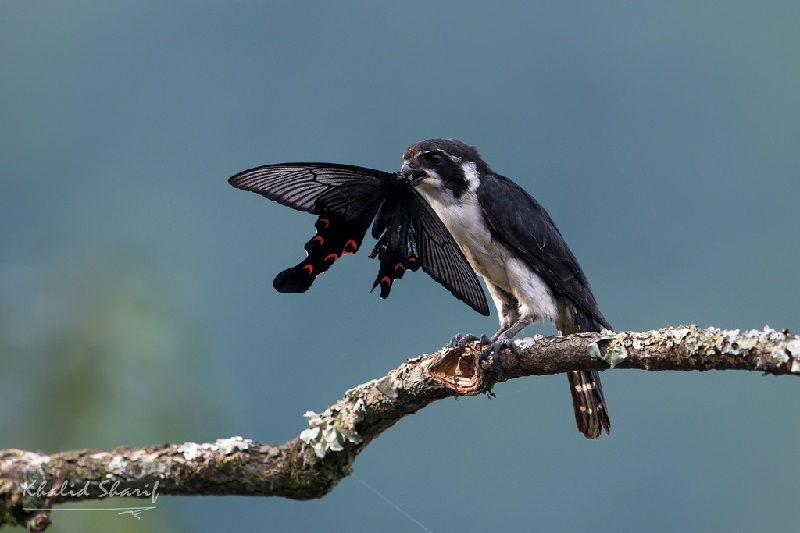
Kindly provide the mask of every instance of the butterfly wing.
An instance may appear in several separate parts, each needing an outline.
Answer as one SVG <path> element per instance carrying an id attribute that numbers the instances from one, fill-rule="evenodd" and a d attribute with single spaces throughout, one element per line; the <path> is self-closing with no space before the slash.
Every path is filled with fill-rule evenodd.
<path id="1" fill-rule="evenodd" d="M 378 275 L 373 285 L 373 289 L 380 286 L 380 297 L 388 297 L 393 281 L 402 277 L 406 270 L 416 271 L 420 267 L 436 281 L 442 285 L 457 298 L 483 315 L 490 315 L 485 295 L 474 271 L 468 263 L 461 250 L 444 225 L 429 205 L 413 187 L 398 180 L 389 182 L 395 185 L 388 187 L 385 202 L 381 207 L 372 230 L 373 236 L 379 240 L 369 257 L 379 257 L 380 263 Z"/>
<path id="2" fill-rule="evenodd" d="M 365 207 L 359 204 L 363 200 L 367 200 L 367 204 L 373 204 L 377 197 L 379 203 L 384 180 L 396 178 L 394 174 L 362 167 L 329 163 L 285 163 L 258 167 L 241 172 L 228 179 L 229 183 L 236 188 L 253 192 L 292 208 L 320 215 L 323 208 L 333 210 L 347 218 L 358 218 Z"/>
<path id="3" fill-rule="evenodd" d="M 358 251 L 369 224 L 375 219 L 372 235 L 379 240 L 370 256 L 380 259 L 379 273 L 373 287 L 381 286 L 381 298 L 387 298 L 393 281 L 402 277 L 405 270 L 417 271 L 419 267 L 458 298 L 483 315 L 489 314 L 485 296 L 475 273 L 441 221 L 417 191 L 397 174 L 355 166 L 326 163 L 286 163 L 259 167 L 239 173 L 229 179 L 231 186 L 257 193 L 289 207 L 319 215 L 315 225 L 316 233 L 304 246 L 308 255 L 301 263 L 278 274 L 272 284 L 280 292 L 306 292 L 317 276 L 328 270 L 340 256 Z"/>
<path id="4" fill-rule="evenodd" d="M 301 263 L 278 274 L 272 284 L 280 292 L 306 292 L 317 277 L 329 269 L 338 258 L 357 251 L 369 226 L 383 201 L 385 180 L 394 178 L 393 174 L 357 166 L 326 163 L 285 163 L 274 165 L 266 165 L 241 172 L 230 178 L 228 183 L 237 188 L 254 192 L 292 208 L 316 214 L 318 218 L 315 225 L 316 233 L 305 245 L 307 256 Z"/>

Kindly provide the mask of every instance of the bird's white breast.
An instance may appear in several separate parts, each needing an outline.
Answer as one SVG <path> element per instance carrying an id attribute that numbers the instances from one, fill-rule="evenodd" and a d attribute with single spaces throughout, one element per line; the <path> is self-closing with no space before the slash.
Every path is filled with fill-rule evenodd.
<path id="1" fill-rule="evenodd" d="M 419 188 L 457 243 L 472 267 L 490 283 L 500 288 L 516 298 L 520 315 L 534 320 L 545 319 L 554 321 L 558 313 L 556 302 L 551 291 L 543 279 L 513 250 L 493 237 L 478 201 L 477 192 L 479 180 L 473 164 L 469 163 L 463 166 L 469 187 L 456 199 L 451 190 L 444 187 L 440 181 L 421 182 Z M 498 301 L 492 294 L 499 311 L 502 306 L 503 301 Z"/>
<path id="2" fill-rule="evenodd" d="M 511 251 L 505 246 L 493 239 L 489 231 L 474 191 L 467 191 L 459 198 L 458 202 L 441 202 L 438 198 L 429 197 L 431 206 L 447 228 L 461 249 L 469 262 L 480 274 L 505 290 L 510 292 L 505 265 L 512 256 Z"/>

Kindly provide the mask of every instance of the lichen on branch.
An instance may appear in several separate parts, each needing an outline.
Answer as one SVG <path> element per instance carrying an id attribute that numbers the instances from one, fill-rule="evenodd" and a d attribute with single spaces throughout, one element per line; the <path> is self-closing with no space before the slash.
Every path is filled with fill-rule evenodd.
<path id="1" fill-rule="evenodd" d="M 481 361 L 482 346 L 477 341 L 460 349 L 445 347 L 433 354 L 412 358 L 381 377 L 346 391 L 343 398 L 319 414 L 308 410 L 305 415 L 309 427 L 296 438 L 280 445 L 267 445 L 237 436 L 206 443 L 159 444 L 142 448 L 121 447 L 113 450 L 78 450 L 48 454 L 12 449 L 0 451 L 0 525 L 18 525 L 39 532 L 49 527 L 51 506 L 71 501 L 102 499 L 109 483 L 133 496 L 152 499 L 155 492 L 174 495 L 260 495 L 302 499 L 321 498 L 333 489 L 340 480 L 349 475 L 356 457 L 368 444 L 397 421 L 435 401 L 450 396 L 477 394 L 490 391 L 496 382 L 492 359 L 496 357 L 504 380 L 576 370 L 638 369 L 663 371 L 720 370 L 747 370 L 773 374 L 800 375 L 800 337 L 783 330 L 726 330 L 689 325 L 643 332 L 578 333 L 565 337 L 537 337 L 518 340 L 519 358 L 507 350 Z"/>

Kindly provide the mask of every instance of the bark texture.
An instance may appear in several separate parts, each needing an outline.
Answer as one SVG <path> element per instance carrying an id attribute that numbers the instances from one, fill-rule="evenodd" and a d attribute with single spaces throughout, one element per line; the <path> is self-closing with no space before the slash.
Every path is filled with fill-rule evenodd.
<path id="1" fill-rule="evenodd" d="M 476 342 L 459 349 L 445 348 L 434 354 L 412 358 L 384 376 L 346 391 L 343 398 L 320 414 L 307 412 L 308 427 L 296 438 L 281 445 L 267 445 L 239 437 L 219 439 L 213 443 L 160 444 L 141 448 L 122 447 L 111 450 L 77 450 L 49 454 L 12 449 L 0 451 L 0 525 L 15 525 L 42 532 L 49 524 L 52 505 L 71 501 L 102 499 L 112 494 L 153 499 L 160 495 L 257 495 L 304 499 L 321 498 L 350 473 L 355 458 L 370 442 L 404 416 L 415 413 L 432 402 L 445 397 L 490 392 L 498 377 L 492 369 L 491 360 L 478 361 L 482 347 Z M 498 356 L 503 380 L 583 369 L 634 368 L 644 370 L 747 370 L 773 374 L 800 374 L 800 337 L 771 329 L 741 331 L 685 326 L 642 332 L 577 333 L 566 337 L 539 337 L 518 340 L 519 358 L 507 350 Z"/>

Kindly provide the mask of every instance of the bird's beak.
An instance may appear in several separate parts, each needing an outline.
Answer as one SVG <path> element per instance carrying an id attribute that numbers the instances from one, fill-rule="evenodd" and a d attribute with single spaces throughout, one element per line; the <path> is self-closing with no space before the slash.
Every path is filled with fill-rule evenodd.
<path id="1" fill-rule="evenodd" d="M 405 181 L 413 186 L 415 185 L 425 177 L 425 173 L 424 172 L 408 163 L 404 162 L 401 168 L 400 172 Z"/>

